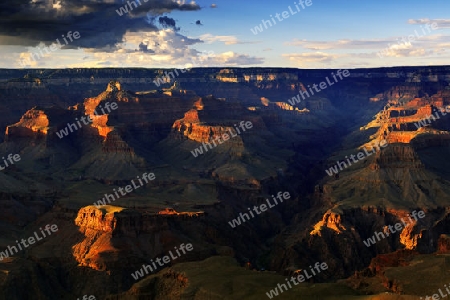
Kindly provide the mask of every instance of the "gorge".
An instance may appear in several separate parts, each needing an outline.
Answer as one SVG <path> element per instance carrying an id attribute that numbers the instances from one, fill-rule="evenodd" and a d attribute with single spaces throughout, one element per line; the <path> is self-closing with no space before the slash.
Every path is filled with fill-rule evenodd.
<path id="1" fill-rule="evenodd" d="M 416 298 L 443 285 L 445 276 L 428 286 L 421 281 L 429 269 L 447 275 L 447 255 L 450 250 L 450 162 L 445 159 L 450 149 L 450 118 L 448 114 L 420 128 L 413 125 L 435 111 L 450 106 L 450 66 L 350 69 L 347 77 L 292 106 L 287 101 L 337 70 L 309 70 L 278 68 L 193 68 L 179 75 L 173 82 L 155 85 L 153 81 L 167 70 L 155 69 L 64 69 L 0 70 L 0 106 L 5 113 L 0 123 L 5 135 L 1 137 L 0 154 L 20 154 L 20 163 L 11 165 L 0 173 L 0 206 L 5 213 L 0 216 L 1 250 L 21 236 L 29 236 L 41 226 L 57 224 L 58 232 L 26 250 L 0 262 L 0 289 L 5 298 L 76 299 L 77 295 L 93 295 L 98 299 L 201 299 L 240 299 L 242 293 L 252 294 L 248 299 L 264 299 L 266 291 L 317 262 L 324 262 L 328 268 L 283 295 L 284 299 L 310 299 L 317 296 L 326 299 L 365 299 L 368 294 L 394 300 L 400 294 Z M 155 272 L 135 280 L 129 275 L 183 243 L 193 245 L 193 249 Z M 280 191 L 288 193 L 290 199 L 231 229 L 229 221 L 252 207 L 260 207 Z M 427 215 L 367 247 L 364 242 L 387 226 L 398 223 L 415 209 Z M 155 179 L 110 202 L 93 203 L 150 170 Z M 238 135 L 197 156 L 191 152 L 235 129 L 244 120 L 253 126 Z M 373 145 L 379 145 L 380 149 L 330 176 L 325 170 Z M 83 118 L 93 119 L 61 139 L 58 135 L 67 125 Z M 117 108 L 96 115 L 106 103 L 117 103 Z"/>

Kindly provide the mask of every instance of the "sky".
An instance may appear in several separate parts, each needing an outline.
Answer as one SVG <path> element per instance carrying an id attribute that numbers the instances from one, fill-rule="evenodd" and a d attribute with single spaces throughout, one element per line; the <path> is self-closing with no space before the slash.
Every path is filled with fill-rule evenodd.
<path id="1" fill-rule="evenodd" d="M 363 68 L 399 66 L 447 65 L 450 61 L 450 0 L 264 0 L 102 0 L 13 0 L 0 2 L 0 68 L 77 68 L 132 67 L 155 68 L 226 67 L 277 67 L 300 68 Z"/>

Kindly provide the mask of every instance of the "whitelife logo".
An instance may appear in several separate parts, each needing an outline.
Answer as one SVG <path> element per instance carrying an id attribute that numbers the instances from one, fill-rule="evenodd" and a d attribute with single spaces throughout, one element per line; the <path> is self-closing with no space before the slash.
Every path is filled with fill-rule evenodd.
<path id="1" fill-rule="evenodd" d="M 67 126 L 63 129 L 62 129 L 58 132 L 56 132 L 56 135 L 61 139 L 65 136 L 69 136 L 69 129 L 71 133 L 81 128 L 82 126 L 80 122 L 80 119 L 83 123 L 84 125 L 88 125 L 93 122 L 93 119 L 88 115 L 80 117 L 79 121 L 78 118 L 75 118 L 76 122 L 77 122 L 78 126 L 74 123 L 70 124 L 71 123 L 67 123 Z M 111 110 L 114 110 L 118 108 L 118 104 L 116 102 L 112 102 L 112 103 L 107 102 L 103 105 L 105 105 L 105 109 L 111 114 Z M 100 104 L 94 111 L 94 115 L 96 116 L 100 115 L 96 112 L 98 107 L 101 110 L 104 115 L 107 114 L 101 105 Z M 71 129 L 74 127 L 74 130 Z"/>
<path id="2" fill-rule="evenodd" d="M 20 251 L 16 248 L 19 247 L 20 250 L 24 250 L 21 245 L 25 248 L 26 248 L 48 236 L 43 232 L 46 231 L 48 235 L 49 236 L 59 230 L 56 224 L 51 225 L 47 224 L 44 228 L 45 229 L 39 228 L 42 231 L 40 232 L 42 237 L 40 237 L 38 233 L 34 231 L 34 237 L 32 236 L 25 240 L 26 239 L 21 239 L 21 241 L 16 240 L 17 246 L 8 246 L 6 250 L 2 252 L 0 252 L 0 261 L 4 260 L 3 259 L 18 253 Z M 14 249 L 15 253 L 12 253 Z M 27 240 L 28 242 L 30 244 L 27 244 Z"/>
<path id="3" fill-rule="evenodd" d="M 62 37 L 65 42 L 65 45 L 62 45 L 58 38 L 56 39 L 57 45 L 53 43 L 49 46 L 48 47 L 46 46 L 41 49 L 40 47 L 37 47 L 39 52 L 40 53 L 34 52 L 30 54 L 33 61 L 36 61 L 43 57 L 44 57 L 44 53 L 41 51 L 43 50 L 48 54 L 50 54 L 49 50 L 52 52 L 59 50 L 64 46 L 69 44 L 69 43 L 66 39 L 66 38 L 63 33 Z M 72 35 L 72 31 L 67 32 L 67 38 L 72 42 L 73 42 L 73 38 L 75 39 L 79 39 L 81 34 L 77 31 L 75 31 Z M 23 59 L 19 62 L 22 67 L 24 67 L 31 64 L 31 60 L 29 58 L 27 59 Z"/>
<path id="4" fill-rule="evenodd" d="M 188 71 L 193 67 L 202 67 L 205 60 L 206 61 L 210 59 L 208 58 L 212 58 L 215 57 L 214 51 L 202 51 L 201 54 L 197 54 L 197 57 L 191 57 L 191 63 L 186 63 L 184 68 L 179 69 L 175 68 L 173 72 L 169 72 L 165 71 L 164 76 L 158 77 L 152 82 L 158 87 L 161 85 L 172 82 L 172 79 L 174 79 L 179 76 L 178 70 L 182 73 L 184 73 Z"/>
<path id="5" fill-rule="evenodd" d="M 92 300 L 96 300 L 95 296 L 91 295 L 90 296 L 84 295 L 82 299 L 81 300 Z M 80 300 L 80 299 L 81 298 L 77 298 L 77 300 Z"/>
<path id="6" fill-rule="evenodd" d="M 179 250 L 175 245 L 175 252 L 176 252 L 178 256 L 174 256 L 171 249 L 169 252 L 170 256 L 170 257 L 166 255 L 165 257 L 159 258 L 159 257 L 155 259 L 159 266 L 162 267 L 166 264 L 170 263 L 171 260 L 174 260 L 181 256 L 180 251 L 184 253 L 182 254 L 186 254 L 186 250 L 188 251 L 192 251 L 194 246 L 190 243 L 184 245 L 184 243 L 179 246 Z M 146 265 L 144 264 L 142 268 L 134 273 L 131 274 L 132 278 L 136 280 L 145 276 L 144 273 L 148 275 L 149 274 L 148 270 L 150 270 L 150 272 L 155 272 L 158 267 L 153 260 L 152 258 L 151 260 L 151 265 Z M 163 263 L 160 262 L 162 261 Z"/>
<path id="7" fill-rule="evenodd" d="M 401 231 L 403 227 L 401 223 L 397 223 L 393 226 L 391 225 L 384 227 L 386 228 L 390 229 L 388 230 L 385 230 L 385 235 L 381 232 L 375 232 L 375 234 L 370 238 L 362 242 L 368 247 L 369 247 L 377 242 L 375 238 L 377 238 L 379 242 L 381 240 L 380 235 L 383 239 L 389 236 L 389 231 L 390 230 L 393 234 L 394 233 L 398 231 Z M 416 223 L 418 220 L 417 216 L 421 219 L 425 217 L 425 215 L 424 211 L 415 212 L 417 211 L 415 209 L 411 214 L 407 214 L 408 217 L 410 222 L 409 224 L 413 224 L 414 222 L 411 218 L 411 216 L 415 219 Z M 401 220 L 405 228 L 406 228 L 407 225 L 403 219 L 402 217 Z M 392 228 L 395 227 L 395 230 Z"/>
<path id="8" fill-rule="evenodd" d="M 439 108 L 435 110 L 435 114 L 428 115 L 423 119 L 422 119 L 415 123 L 414 124 L 418 130 L 419 129 L 422 127 L 427 125 L 426 121 L 428 121 L 428 124 L 431 124 L 431 120 L 432 118 L 434 122 L 435 121 L 438 119 L 440 119 L 439 112 L 444 116 L 448 113 L 450 113 L 450 105 L 449 105 L 444 108 Z"/>
<path id="9" fill-rule="evenodd" d="M 309 265 L 312 276 L 308 274 L 307 270 L 303 270 L 301 271 L 305 274 L 303 275 L 300 274 L 295 277 L 293 275 L 289 281 L 288 278 L 285 278 L 287 284 L 288 284 L 289 288 L 292 288 L 290 281 L 295 285 L 297 285 L 300 283 L 305 281 L 305 279 L 309 279 L 318 274 L 322 271 L 326 270 L 328 269 L 328 265 L 324 262 L 319 264 L 317 261 L 314 267 L 310 266 Z M 270 300 L 271 299 L 279 295 L 278 289 L 282 294 L 284 292 L 282 288 L 284 287 L 286 291 L 288 291 L 288 287 L 284 284 L 279 283 L 275 289 L 273 289 L 266 293 Z M 314 268 L 317 272 L 317 274 L 314 270 Z M 298 282 L 296 280 L 297 278 Z"/>
<path id="10" fill-rule="evenodd" d="M 439 290 L 439 294 L 434 294 L 431 296 L 426 295 L 424 300 L 439 300 L 448 296 L 448 294 L 443 294 L 441 289 L 439 287 L 438 292 Z M 447 284 L 444 284 L 445 289 L 450 295 L 450 291 L 448 286 L 447 288 Z M 420 297 L 421 300 L 424 298 L 422 297 Z M 440 293 L 440 297 L 439 295 Z"/>
<path id="11" fill-rule="evenodd" d="M 242 222 L 246 222 L 244 216 L 247 217 L 247 221 L 251 219 L 249 215 L 246 213 L 241 213 L 239 214 L 238 218 L 231 220 L 233 221 L 228 222 L 231 227 L 234 228 L 241 224 L 241 219 L 243 221 Z M 277 197 L 282 204 L 284 198 L 284 200 L 290 199 L 290 195 L 289 192 L 278 192 Z M 259 212 L 257 206 L 254 206 L 253 209 L 258 215 L 267 210 L 266 204 L 261 204 L 259 207 L 260 211 Z M 274 195 L 272 195 L 272 197 L 275 203 L 273 206 L 267 198 L 266 201 L 269 207 L 268 208 L 272 208 L 279 204 L 278 203 Z M 250 208 L 248 208 L 250 215 L 251 215 L 253 219 L 255 216 Z"/>
<path id="12" fill-rule="evenodd" d="M 388 142 L 384 139 L 379 142 L 375 142 L 375 146 L 372 146 L 372 152 L 367 152 L 367 151 L 364 147 L 364 154 L 363 152 L 359 152 L 356 156 L 353 154 L 349 155 L 352 160 L 354 164 L 373 154 L 380 150 L 380 147 L 384 148 L 388 146 Z M 351 164 L 350 160 L 346 155 L 345 157 L 349 165 L 347 167 L 347 165 L 343 160 L 342 162 L 338 161 L 336 165 L 324 171 L 330 176 L 332 176 L 334 172 L 334 174 L 338 174 L 339 172 L 338 166 L 342 172 L 343 168 L 341 167 L 344 166 L 344 169 L 350 166 L 351 166 Z M 357 158 L 355 161 L 355 157 Z"/>
<path id="13" fill-rule="evenodd" d="M 248 121 L 241 121 L 239 126 L 239 128 L 240 126 L 244 133 L 247 130 L 244 128 L 251 129 L 253 126 L 252 122 Z M 230 139 L 230 137 L 227 133 L 223 133 L 221 137 L 217 137 L 216 140 L 219 144 L 221 144 L 226 141 Z M 191 152 L 194 157 L 196 157 L 203 153 L 202 145 L 192 151 Z M 236 137 L 241 133 L 236 124 L 234 124 L 236 132 L 234 135 L 231 129 L 229 129 L 230 134 L 232 138 Z M 208 150 L 207 145 L 212 151 L 213 147 L 210 143 L 206 143 L 204 142 L 202 143 L 204 150 L 205 148 L 205 154 Z M 212 142 L 214 144 L 214 148 L 218 146 L 213 139 Z M 222 137 L 223 141 L 221 139 Z"/>
<path id="14" fill-rule="evenodd" d="M 377 55 L 381 58 L 382 58 L 386 55 L 393 55 L 397 54 L 392 50 L 395 49 L 404 49 L 410 47 L 412 42 L 415 42 L 416 38 L 419 39 L 424 36 L 431 32 L 431 30 L 435 30 L 438 29 L 438 24 L 434 22 L 435 23 L 429 24 L 428 22 L 425 26 L 428 31 L 429 32 L 425 32 L 424 27 L 420 26 L 422 30 L 423 35 L 421 35 L 416 31 L 418 30 L 414 30 L 415 35 L 413 34 L 408 35 L 408 37 L 402 36 L 401 40 L 404 44 L 400 43 L 400 39 L 397 39 L 397 43 L 398 45 L 393 44 L 395 45 L 388 44 L 388 47 L 379 51 Z"/>
<path id="15" fill-rule="evenodd" d="M 125 5 L 119 8 L 118 11 L 116 8 L 116 11 L 119 16 L 124 16 L 122 15 L 129 13 L 127 12 L 131 11 L 135 8 L 137 8 L 142 5 L 141 1 L 145 3 L 149 1 L 150 0 L 136 0 L 134 1 L 127 1 L 127 5 Z M 133 3 L 134 7 L 134 8 L 132 6 Z M 128 9 L 129 6 L 129 11 Z M 127 6 L 128 4 L 128 8 Z"/>
<path id="16" fill-rule="evenodd" d="M 288 6 L 289 12 L 284 10 L 281 14 L 277 13 L 275 15 L 279 22 L 281 22 L 285 19 L 289 18 L 289 17 L 298 13 L 301 11 L 299 5 L 301 6 L 303 10 L 312 5 L 312 0 L 308 0 L 304 1 L 303 0 L 299 0 L 298 3 L 294 2 L 295 8 L 296 6 L 297 12 L 293 11 L 291 7 L 292 6 Z M 266 30 L 267 29 L 268 29 L 267 25 L 272 26 L 276 24 L 276 22 L 272 15 L 270 15 L 272 22 L 269 20 L 265 20 L 263 19 L 261 24 L 250 29 L 253 34 L 256 35 L 259 33 L 263 32 L 263 24 Z M 280 14 L 281 16 L 283 18 L 280 18 Z M 273 25 L 272 24 L 273 21 Z"/>
<path id="17" fill-rule="evenodd" d="M 125 186 L 125 188 L 119 187 L 118 190 L 122 196 L 124 196 L 128 193 L 132 192 L 134 187 L 135 190 L 144 185 L 142 181 L 142 180 L 143 180 L 147 183 L 151 180 L 155 180 L 155 176 L 154 173 L 144 173 L 141 180 L 140 176 L 136 176 L 140 184 L 138 187 L 132 179 L 131 182 L 133 186 L 129 185 Z M 94 204 L 96 208 L 100 208 L 102 205 L 106 205 L 106 200 L 109 203 L 116 200 L 120 198 L 116 189 L 113 189 L 115 194 L 117 197 L 117 199 L 111 194 L 103 194 L 106 196 L 99 200 L 95 203 Z M 124 188 L 126 193 L 123 192 Z"/>
<path id="18" fill-rule="evenodd" d="M 303 100 L 310 97 L 310 96 L 314 95 L 314 90 L 313 92 L 312 88 L 318 93 L 325 89 L 329 86 L 331 86 L 338 82 L 337 76 L 343 81 L 343 77 L 347 77 L 350 76 L 350 72 L 346 69 L 343 71 L 340 69 L 336 71 L 335 75 L 333 71 L 331 74 L 335 82 L 331 82 L 328 77 L 329 76 L 325 77 L 326 81 L 327 82 L 323 81 L 318 85 L 314 83 L 312 87 L 308 85 L 309 91 L 312 94 L 309 94 L 307 90 L 303 91 L 301 91 L 295 96 L 290 99 L 288 99 L 289 104 L 293 106 L 301 102 L 300 97 L 301 96 Z"/>
<path id="19" fill-rule="evenodd" d="M 3 156 L 2 158 L 5 166 L 3 167 L 0 163 L 0 171 L 2 171 L 7 167 L 14 164 L 15 161 L 16 162 L 17 162 L 21 160 L 21 158 L 19 154 L 14 154 L 13 156 L 11 152 L 6 159 Z M 10 163 L 9 165 L 7 161 L 7 159 Z M 12 161 L 14 160 L 14 162 Z"/>

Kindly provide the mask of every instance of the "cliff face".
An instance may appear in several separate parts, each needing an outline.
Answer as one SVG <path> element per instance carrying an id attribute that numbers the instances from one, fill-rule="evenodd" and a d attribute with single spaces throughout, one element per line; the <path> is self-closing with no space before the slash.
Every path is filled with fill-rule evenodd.
<path id="1" fill-rule="evenodd" d="M 73 156 L 68 156 L 64 164 L 69 165 L 79 162 L 77 168 L 87 168 L 84 176 L 97 178 L 101 177 L 100 173 L 109 173 L 110 179 L 124 179 L 120 176 L 135 177 L 136 170 L 145 170 L 146 166 L 144 156 L 150 157 L 149 151 L 142 151 L 142 146 L 150 146 L 164 138 L 169 132 L 175 118 L 182 116 L 183 112 L 191 105 L 193 100 L 192 95 L 179 95 L 173 97 L 161 94 L 136 94 L 122 90 L 119 82 L 110 80 L 105 91 L 94 97 L 87 98 L 83 102 L 70 107 L 66 110 L 56 107 L 36 107 L 26 112 L 19 122 L 6 128 L 5 139 L 11 146 L 16 148 L 25 156 L 35 156 L 27 146 L 32 141 L 33 145 L 38 145 L 43 148 L 39 154 L 50 168 L 58 168 L 58 162 L 53 160 L 54 152 L 67 151 L 67 147 L 72 148 Z M 140 144 L 138 155 L 132 145 Z M 170 106 L 166 105 L 168 101 L 172 102 Z M 82 156 L 86 159 L 79 160 Z M 93 121 L 90 123 L 88 117 Z"/>
<path id="2" fill-rule="evenodd" d="M 143 214 L 137 211 L 107 205 L 98 207 L 90 206 L 84 207 L 78 211 L 75 221 L 78 230 L 83 237 L 81 241 L 71 247 L 73 257 L 79 266 L 83 266 L 92 270 L 101 271 L 114 276 L 125 291 L 136 282 L 130 278 L 130 273 L 134 272 L 141 267 L 143 263 L 148 263 L 150 258 L 161 257 L 181 244 L 189 242 L 194 243 L 197 251 L 179 256 L 169 264 L 174 265 L 181 262 L 206 258 L 212 252 L 211 245 L 206 244 L 201 238 L 205 234 L 209 236 L 211 229 L 203 220 L 206 215 L 183 212 L 176 214 Z M 90 287 L 99 295 L 105 295 L 105 290 L 100 287 Z M 134 288 L 136 295 L 144 292 Z M 182 226 L 183 230 L 178 230 Z M 190 236 L 187 240 L 186 235 Z"/>
<path id="3" fill-rule="evenodd" d="M 16 139 L 25 138 L 31 140 L 43 139 L 48 140 L 49 136 L 55 133 L 55 127 L 60 125 L 65 119 L 71 117 L 71 113 L 57 107 L 48 108 L 34 107 L 26 112 L 18 122 L 12 125 L 6 127 L 5 136 L 5 141 L 10 141 Z M 54 137 L 50 137 L 51 140 Z"/>
<path id="4" fill-rule="evenodd" d="M 139 91 L 156 88 L 152 81 L 164 71 L 162 70 L 136 69 L 73 69 L 61 70 L 37 69 L 35 70 L 1 70 L 0 78 L 0 105 L 3 111 L 8 112 L 0 122 L 0 126 L 4 126 L 14 123 L 26 111 L 36 105 L 48 106 L 55 105 L 66 108 L 77 103 L 82 99 L 91 97 L 104 91 L 104 87 L 114 78 L 131 90 Z M 298 80 L 308 79 L 321 82 L 325 76 L 329 76 L 330 72 L 322 70 L 311 70 L 307 71 L 292 69 L 227 69 L 237 80 L 239 84 L 223 83 L 221 78 L 227 74 L 217 68 L 199 69 L 194 69 L 177 77 L 177 81 L 183 84 L 188 90 L 196 90 L 196 93 L 202 96 L 213 94 L 217 97 L 225 97 L 229 99 L 239 99 L 246 102 L 256 104 L 260 98 L 259 91 L 264 90 L 266 95 L 270 97 L 274 96 L 286 99 L 296 94 L 301 85 Z M 392 71 L 399 77 L 391 76 L 392 80 L 407 79 L 413 74 L 421 73 L 414 69 L 405 69 L 399 68 Z M 385 70 L 368 70 L 373 78 L 381 78 L 386 77 Z M 446 76 L 440 68 L 431 68 L 433 74 L 438 74 L 439 81 Z M 355 72 L 351 78 L 368 78 L 366 72 Z M 15 108 L 8 107 L 11 102 L 15 102 Z M 427 76 L 420 76 L 420 80 L 428 80 Z M 198 82 L 204 82 L 210 84 L 198 86 Z M 428 69 L 424 68 L 422 72 L 427 73 Z"/>
<path id="5" fill-rule="evenodd" d="M 448 143 L 449 133 L 445 131 L 434 131 L 429 129 L 448 129 L 448 117 L 446 111 L 446 104 L 450 103 L 450 90 L 440 90 L 435 94 L 429 95 L 424 92 L 422 87 L 418 86 L 399 86 L 392 89 L 386 96 L 389 102 L 385 108 L 376 115 L 375 120 L 360 129 L 363 130 L 374 127 L 379 128 L 375 135 L 380 141 L 383 137 L 390 143 L 401 143 L 408 144 L 419 136 L 425 133 L 430 133 L 434 135 L 433 140 L 444 140 L 443 143 Z"/>
<path id="6" fill-rule="evenodd" d="M 203 216 L 184 213 L 173 215 L 143 214 L 139 212 L 111 206 L 87 206 L 77 211 L 56 204 L 49 213 L 37 221 L 37 225 L 42 227 L 50 221 L 58 226 L 58 232 L 28 249 L 27 257 L 16 256 L 8 260 L 8 264 L 2 263 L 2 269 L 6 271 L 0 274 L 0 287 L 6 291 L 2 295 L 6 297 L 32 298 L 38 296 L 48 299 L 56 299 L 62 296 L 50 294 L 47 284 L 50 279 L 62 295 L 73 296 L 68 290 L 76 290 L 76 293 L 93 294 L 98 298 L 103 299 L 112 294 L 119 294 L 130 289 L 130 293 L 144 298 L 150 287 L 141 282 L 138 287 L 130 274 L 141 268 L 143 263 L 149 263 L 150 258 L 161 257 L 182 243 L 193 242 L 197 251 L 183 255 L 172 261 L 170 266 L 186 261 L 201 260 L 214 253 L 214 246 L 207 245 L 200 237 L 211 235 L 207 232 L 213 230 L 202 224 Z M 33 280 L 32 274 L 39 272 L 45 277 L 46 281 Z M 186 283 L 186 277 L 172 276 L 166 278 Z M 9 289 L 12 287 L 17 288 L 22 284 L 26 284 L 30 289 Z M 19 273 L 27 271 L 30 277 Z M 61 271 L 67 276 L 57 276 Z M 59 266 L 56 273 L 54 266 Z"/>
<path id="7" fill-rule="evenodd" d="M 342 276 L 350 275 L 352 270 L 362 268 L 376 255 L 402 249 L 412 250 L 428 253 L 439 251 L 444 254 L 447 250 L 446 236 L 448 223 L 448 214 L 444 208 L 449 203 L 448 175 L 444 179 L 429 169 L 430 165 L 436 165 L 438 160 L 432 160 L 432 153 L 442 151 L 448 147 L 450 134 L 449 130 L 450 120 L 444 111 L 450 101 L 448 89 L 438 90 L 433 93 L 422 85 L 399 85 L 371 99 L 372 103 L 385 99 L 389 102 L 375 115 L 374 119 L 360 129 L 360 133 L 365 135 L 366 142 L 362 143 L 359 137 L 359 147 L 353 150 L 354 155 L 364 148 L 371 149 L 373 145 L 387 140 L 387 147 L 378 149 L 377 152 L 364 157 L 352 165 L 347 162 L 348 169 L 341 170 L 333 177 L 325 177 L 311 200 L 313 207 L 308 213 L 310 217 L 306 220 L 300 221 L 296 218 L 288 230 L 294 241 L 288 242 L 280 237 L 273 255 L 272 266 L 278 266 L 279 271 L 303 267 L 307 262 L 297 249 L 321 249 L 320 259 L 329 262 L 330 269 Z M 426 213 L 426 219 L 410 222 L 392 235 L 387 228 L 408 219 L 408 214 L 420 208 Z M 375 240 L 374 245 L 363 245 L 375 232 L 384 233 L 386 238 Z M 440 115 L 424 126 L 420 123 L 425 119 L 429 118 L 431 114 Z M 344 155 L 336 155 L 328 167 L 337 161 L 345 161 Z M 357 263 L 349 258 L 356 255 L 361 258 Z M 350 135 L 347 142 L 355 144 Z M 370 129 L 373 133 L 369 136 L 365 131 Z M 345 155 L 349 156 L 349 149 L 345 149 Z"/>
<path id="8" fill-rule="evenodd" d="M 271 266 L 281 272 L 288 272 L 292 270 L 305 268 L 310 262 L 312 258 L 307 254 L 298 251 L 298 249 L 316 249 L 314 260 L 327 262 L 331 275 L 327 276 L 345 277 L 352 274 L 352 270 L 362 270 L 371 262 L 373 257 L 379 257 L 383 254 L 402 249 L 430 253 L 435 252 L 444 253 L 448 252 L 447 237 L 440 234 L 446 232 L 443 226 L 449 226 L 448 213 L 439 208 L 434 210 L 424 210 L 425 217 L 416 221 L 414 217 L 409 220 L 410 210 L 396 209 L 379 206 L 368 206 L 360 208 L 344 208 L 339 211 L 330 210 L 320 213 L 319 211 L 315 217 L 291 226 L 290 231 L 294 232 L 289 240 L 279 238 L 275 243 L 274 254 L 271 261 Z M 401 230 L 392 233 L 387 227 L 406 222 L 406 226 L 402 226 Z M 310 232 L 305 227 L 311 220 L 317 219 L 320 215 L 324 215 L 314 226 Z M 368 241 L 374 237 L 374 243 Z M 357 255 L 358 260 L 351 259 Z M 320 279 L 325 280 L 327 275 Z M 378 232 L 378 238 L 374 234 Z"/>
<path id="9" fill-rule="evenodd" d="M 183 119 L 176 120 L 172 126 L 172 137 L 175 139 L 181 139 L 186 138 L 201 143 L 209 143 L 216 146 L 222 143 L 226 143 L 235 155 L 242 156 L 244 149 L 244 136 L 252 135 L 252 132 L 266 130 L 265 124 L 260 117 L 256 117 L 245 113 L 240 105 L 226 103 L 213 97 L 199 98 L 194 104 L 193 108 L 186 112 Z M 251 123 L 250 128 L 246 127 L 242 128 L 239 127 L 242 121 Z M 222 138 L 225 134 L 226 138 Z M 221 142 L 219 144 L 218 138 Z"/>
<path id="10" fill-rule="evenodd" d="M 142 218 L 140 213 L 129 211 L 123 211 L 122 207 L 102 206 L 99 210 L 93 206 L 87 206 L 80 210 L 75 220 L 75 225 L 78 226 L 80 231 L 85 237 L 81 242 L 73 246 L 73 255 L 79 264 L 89 267 L 95 270 L 108 270 L 115 269 L 118 262 L 117 256 L 123 256 L 127 259 L 133 256 L 139 256 L 139 250 L 133 248 L 129 242 L 123 243 L 117 243 L 118 239 L 138 239 L 139 235 L 144 234 L 151 234 L 157 236 L 162 232 L 167 231 L 169 226 L 166 219 L 157 215 L 152 218 Z M 156 245 L 152 245 L 152 249 L 162 249 L 161 241 L 155 240 Z"/>

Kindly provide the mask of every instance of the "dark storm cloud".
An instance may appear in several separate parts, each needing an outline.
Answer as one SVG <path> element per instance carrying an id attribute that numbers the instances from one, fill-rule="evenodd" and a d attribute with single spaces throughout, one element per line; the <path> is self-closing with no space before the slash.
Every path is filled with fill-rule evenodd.
<path id="1" fill-rule="evenodd" d="M 180 30 L 179 26 L 177 29 L 175 20 L 166 16 L 162 16 L 164 17 L 159 17 L 159 21 L 160 25 L 164 28 L 171 28 L 175 30 L 176 31 Z"/>
<path id="2" fill-rule="evenodd" d="M 155 51 L 151 49 L 149 49 L 147 44 L 144 44 L 142 41 L 139 45 L 139 51 L 146 53 L 155 53 Z"/>
<path id="3" fill-rule="evenodd" d="M 50 45 L 58 38 L 62 39 L 62 34 L 66 35 L 68 31 L 78 31 L 81 37 L 65 47 L 73 47 L 96 48 L 103 51 L 113 51 L 117 43 L 122 42 L 122 38 L 127 31 L 156 31 L 160 29 L 152 20 L 156 16 L 176 10 L 186 11 L 191 10 L 200 10 L 199 6 L 195 4 L 179 4 L 171 0 L 140 0 L 141 6 L 138 1 L 136 8 L 133 4 L 133 9 L 121 16 L 115 11 L 123 7 L 129 7 L 126 1 L 117 1 L 113 2 L 105 0 L 15 0 L 0 3 L 0 45 L 15 45 L 36 46 L 40 41 Z M 164 16 L 160 25 L 175 28 L 175 20 Z"/>
<path id="4" fill-rule="evenodd" d="M 179 4 L 174 0 L 148 0 L 148 2 L 143 2 L 146 0 L 139 0 L 142 4 L 133 10 L 132 14 L 146 14 L 150 9 L 154 13 L 159 15 L 170 12 L 174 10 L 187 11 L 200 10 L 200 6 L 196 4 Z M 123 4 L 128 3 L 125 0 Z"/>

